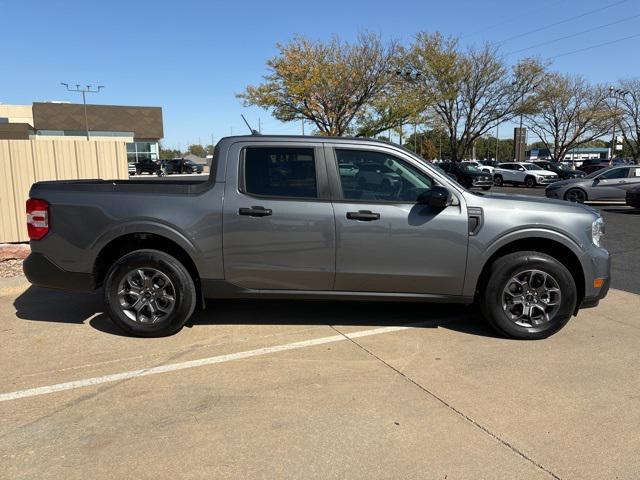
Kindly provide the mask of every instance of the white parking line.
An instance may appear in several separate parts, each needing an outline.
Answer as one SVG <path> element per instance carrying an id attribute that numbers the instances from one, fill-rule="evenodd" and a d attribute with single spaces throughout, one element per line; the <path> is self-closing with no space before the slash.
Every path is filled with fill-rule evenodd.
<path id="1" fill-rule="evenodd" d="M 0 394 L 0 402 L 14 400 L 91 386 L 139 377 L 181 370 L 226 362 L 278 352 L 343 341 L 350 339 L 377 335 L 405 330 L 415 326 L 422 325 L 426 322 L 421 322 L 403 326 L 385 327 L 308 340 L 279 345 L 241 352 L 164 365 L 85 379 Z"/>

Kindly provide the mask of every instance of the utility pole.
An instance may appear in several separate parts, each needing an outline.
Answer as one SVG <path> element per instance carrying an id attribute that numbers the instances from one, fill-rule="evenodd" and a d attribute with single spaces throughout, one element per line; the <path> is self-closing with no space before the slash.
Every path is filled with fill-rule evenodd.
<path id="1" fill-rule="evenodd" d="M 627 95 L 631 92 L 620 89 L 616 89 L 612 86 L 610 86 L 609 89 L 610 96 L 613 96 L 615 99 L 613 119 L 612 137 L 611 144 L 611 159 L 615 158 L 616 154 L 616 150 L 615 149 L 617 145 L 616 132 L 618 102 L 619 98 Z"/>
<path id="2" fill-rule="evenodd" d="M 66 83 L 60 82 L 68 91 L 73 92 L 77 92 L 82 94 L 85 122 L 86 137 L 88 141 L 90 139 L 88 117 L 87 112 L 86 97 L 86 93 L 99 93 L 104 86 L 100 85 L 93 89 L 92 90 L 92 85 L 87 85 L 82 89 L 79 84 L 75 84 L 75 88 L 71 87 Z"/>
<path id="3" fill-rule="evenodd" d="M 417 125 L 415 120 L 414 119 L 413 127 L 414 145 L 414 151 L 417 155 L 418 152 L 417 143 Z"/>
<path id="4" fill-rule="evenodd" d="M 495 160 L 497 163 L 498 159 L 499 139 L 499 123 L 496 123 L 496 137 L 495 156 Z"/>
<path id="5" fill-rule="evenodd" d="M 302 136 L 306 135 L 305 134 L 304 127 L 304 119 L 301 119 L 301 124 Z"/>
<path id="6" fill-rule="evenodd" d="M 258 132 L 261 133 L 261 121 L 259 116 L 258 121 Z"/>

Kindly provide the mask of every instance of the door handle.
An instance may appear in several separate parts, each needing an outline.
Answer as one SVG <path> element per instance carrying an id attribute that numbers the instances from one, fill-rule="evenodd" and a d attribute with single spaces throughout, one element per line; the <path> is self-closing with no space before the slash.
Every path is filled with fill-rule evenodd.
<path id="1" fill-rule="evenodd" d="M 372 212 L 368 210 L 361 210 L 357 212 L 347 212 L 346 216 L 347 219 L 364 221 L 372 221 L 380 219 L 380 213 Z"/>
<path id="2" fill-rule="evenodd" d="M 268 216 L 272 215 L 272 209 L 266 209 L 261 206 L 253 206 L 248 208 L 240 208 L 238 212 L 240 216 L 241 215 L 249 216 L 254 217 L 261 217 Z"/>

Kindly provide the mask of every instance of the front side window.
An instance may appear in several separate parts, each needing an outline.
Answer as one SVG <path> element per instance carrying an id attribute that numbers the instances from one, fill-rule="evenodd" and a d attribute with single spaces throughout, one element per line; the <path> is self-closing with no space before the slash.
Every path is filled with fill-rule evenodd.
<path id="1" fill-rule="evenodd" d="M 626 168 L 616 168 L 618 169 L 613 169 L 603 173 L 599 178 L 602 180 L 619 179 L 626 178 L 628 174 L 628 169 Z"/>
<path id="2" fill-rule="evenodd" d="M 352 164 L 355 168 L 351 170 L 339 169 L 341 183 L 344 199 L 363 201 L 415 202 L 420 194 L 432 188 L 434 182 L 430 177 L 415 167 L 404 161 L 382 152 L 346 149 L 335 149 L 338 165 L 345 164 Z"/>
<path id="3" fill-rule="evenodd" d="M 317 187 L 315 161 L 313 148 L 249 147 L 245 151 L 243 167 L 244 171 L 244 191 L 249 194 L 261 196 L 301 198 L 317 198 Z"/>

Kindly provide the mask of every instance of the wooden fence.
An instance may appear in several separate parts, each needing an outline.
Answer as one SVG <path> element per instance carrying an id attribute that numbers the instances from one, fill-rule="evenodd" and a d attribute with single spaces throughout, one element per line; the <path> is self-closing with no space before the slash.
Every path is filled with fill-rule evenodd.
<path id="1" fill-rule="evenodd" d="M 127 161 L 125 143 L 121 141 L 101 140 L 34 140 L 0 140 L 0 243 L 28 241 L 26 225 L 25 205 L 31 185 L 36 181 L 98 178 L 107 179 L 128 179 Z"/>

